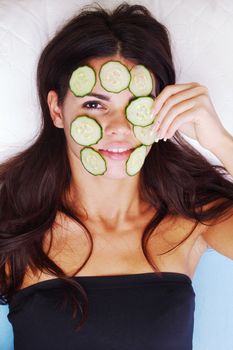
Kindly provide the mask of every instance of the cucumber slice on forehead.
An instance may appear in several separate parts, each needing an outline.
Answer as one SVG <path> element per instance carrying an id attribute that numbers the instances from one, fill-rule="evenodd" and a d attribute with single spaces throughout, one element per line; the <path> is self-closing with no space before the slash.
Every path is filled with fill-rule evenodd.
<path id="1" fill-rule="evenodd" d="M 81 145 L 88 146 L 95 144 L 97 144 L 102 137 L 103 133 L 101 125 L 94 119 L 87 116 L 77 116 L 72 122 L 70 128 L 70 134 L 72 138 L 73 138 L 75 142 Z"/>
<path id="2" fill-rule="evenodd" d="M 142 144 L 147 146 L 152 145 L 155 141 L 155 136 L 153 132 L 151 135 L 151 125 L 145 127 L 135 126 L 133 127 L 133 131 L 135 135 L 135 136 Z"/>
<path id="3" fill-rule="evenodd" d="M 141 145 L 135 149 L 130 155 L 129 159 L 126 162 L 126 173 L 130 176 L 137 174 L 143 165 L 146 157 L 146 147 L 145 145 Z"/>
<path id="4" fill-rule="evenodd" d="M 131 78 L 130 73 L 127 67 L 120 62 L 118 61 L 109 61 L 105 63 L 104 63 L 101 68 L 99 74 L 99 76 L 100 82 L 102 86 L 106 91 L 111 92 L 118 93 L 126 89 L 128 86 Z"/>
<path id="5" fill-rule="evenodd" d="M 106 161 L 99 152 L 90 147 L 84 147 L 80 152 L 80 159 L 85 169 L 90 173 L 95 176 L 99 175 L 103 175 L 106 172 L 107 168 Z"/>
<path id="6" fill-rule="evenodd" d="M 146 96 L 150 94 L 152 94 L 151 93 L 153 89 L 153 83 L 151 75 L 149 71 L 145 66 L 141 65 L 136 65 L 130 70 L 131 80 L 129 86 L 129 90 L 137 97 L 142 96 Z"/>
<path id="7" fill-rule="evenodd" d="M 96 74 L 94 70 L 95 69 L 93 69 L 87 65 L 79 67 L 72 73 L 69 83 L 70 88 L 73 94 L 78 97 L 82 97 L 86 95 L 91 92 L 96 82 Z"/>
<path id="8" fill-rule="evenodd" d="M 132 124 L 138 126 L 143 126 L 141 127 L 147 126 L 153 123 L 155 117 L 152 113 L 152 108 L 154 100 L 150 97 L 138 97 L 138 98 L 130 102 L 126 108 L 126 117 L 129 121 Z"/>

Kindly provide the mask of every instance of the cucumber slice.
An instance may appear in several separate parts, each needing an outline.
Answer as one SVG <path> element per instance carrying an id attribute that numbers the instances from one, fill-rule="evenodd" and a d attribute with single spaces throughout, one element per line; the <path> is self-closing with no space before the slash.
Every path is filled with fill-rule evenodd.
<path id="1" fill-rule="evenodd" d="M 94 119 L 87 116 L 77 116 L 72 122 L 70 128 L 70 134 L 74 141 L 78 143 L 79 145 L 88 146 L 95 144 L 97 144 L 102 137 L 103 133 L 101 125 Z"/>
<path id="2" fill-rule="evenodd" d="M 96 82 L 96 74 L 94 70 L 90 67 L 87 65 L 79 67 L 72 73 L 69 83 L 70 88 L 73 94 L 78 97 L 82 97 L 86 95 L 91 92 Z"/>
<path id="3" fill-rule="evenodd" d="M 106 161 L 101 154 L 92 148 L 90 147 L 84 147 L 80 152 L 80 158 L 83 165 L 86 170 L 93 175 L 97 176 L 98 175 L 102 175 L 106 172 L 107 168 Z"/>
<path id="4" fill-rule="evenodd" d="M 145 66 L 141 65 L 135 65 L 130 71 L 131 76 L 131 80 L 129 86 L 129 90 L 137 97 L 141 96 L 145 96 L 150 95 L 153 89 L 153 83 L 151 75 L 149 71 Z"/>
<path id="5" fill-rule="evenodd" d="M 154 101 L 153 98 L 149 97 L 138 97 L 138 98 L 130 102 L 126 108 L 126 117 L 129 121 L 132 124 L 138 126 L 147 126 L 153 123 L 155 117 L 152 113 L 152 106 Z"/>
<path id="6" fill-rule="evenodd" d="M 151 125 L 145 127 L 135 126 L 133 127 L 133 131 L 135 135 L 136 138 L 144 145 L 148 146 L 152 145 L 155 141 L 155 135 L 153 132 L 151 135 Z"/>
<path id="7" fill-rule="evenodd" d="M 131 78 L 130 73 L 127 67 L 120 62 L 118 61 L 107 61 L 109 62 L 103 64 L 101 68 L 99 73 L 99 77 L 101 85 L 106 91 L 111 92 L 118 93 L 126 89 L 128 86 Z"/>
<path id="8" fill-rule="evenodd" d="M 141 145 L 135 149 L 130 155 L 129 159 L 126 162 L 126 173 L 131 176 L 137 174 L 143 165 L 146 157 L 146 147 L 145 145 Z"/>

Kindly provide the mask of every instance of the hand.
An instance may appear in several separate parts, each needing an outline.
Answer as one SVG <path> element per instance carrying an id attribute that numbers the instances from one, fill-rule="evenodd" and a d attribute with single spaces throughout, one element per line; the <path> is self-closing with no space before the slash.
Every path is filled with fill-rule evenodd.
<path id="1" fill-rule="evenodd" d="M 211 151 L 211 150 L 216 149 L 217 145 L 221 143 L 222 139 L 226 137 L 227 131 L 222 124 L 216 112 L 208 94 L 208 89 L 200 84 L 193 82 L 194 83 L 167 85 L 155 99 L 153 111 L 152 113 L 156 115 L 154 124 L 152 126 L 152 132 L 155 132 L 155 137 L 168 139 L 172 137 L 178 129 L 187 136 L 199 142 L 201 146 Z"/>

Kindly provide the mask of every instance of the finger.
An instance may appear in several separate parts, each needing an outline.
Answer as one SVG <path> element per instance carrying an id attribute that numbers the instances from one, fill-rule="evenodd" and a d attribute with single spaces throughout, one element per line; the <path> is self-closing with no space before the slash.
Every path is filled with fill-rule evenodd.
<path id="1" fill-rule="evenodd" d="M 162 121 L 163 121 L 164 117 L 172 107 L 173 106 L 184 100 L 200 96 L 201 95 L 206 92 L 206 88 L 205 87 L 195 83 L 192 83 L 197 85 L 199 85 L 198 86 L 187 89 L 169 97 L 165 102 L 160 110 L 154 118 L 154 122 L 151 127 L 151 131 L 152 133 L 159 130 L 160 129 Z M 153 111 L 152 114 L 155 110 L 151 110 Z"/>
<path id="2" fill-rule="evenodd" d="M 185 100 L 194 99 L 194 98 L 199 96 L 203 93 L 205 88 L 201 86 L 197 86 L 199 87 L 192 88 L 178 93 L 168 98 L 157 115 L 156 122 L 153 127 L 154 131 L 158 130 L 161 126 L 163 122 L 164 117 L 168 114 L 169 110 L 174 106 Z"/>
<path id="3" fill-rule="evenodd" d="M 157 114 L 165 102 L 169 97 L 182 91 L 185 90 L 191 89 L 195 87 L 200 86 L 198 83 L 189 83 L 185 84 L 181 84 L 167 85 L 155 99 L 154 102 L 153 114 Z"/>
<path id="4" fill-rule="evenodd" d="M 170 128 L 166 131 L 165 138 L 172 138 L 177 130 L 184 124 L 190 123 L 194 120 L 195 114 L 195 110 L 193 109 L 191 110 L 187 110 L 176 117 L 169 127 Z"/>
<path id="5" fill-rule="evenodd" d="M 173 121 L 176 117 L 187 110 L 188 110 L 192 109 L 195 105 L 195 98 L 190 98 L 192 99 L 185 100 L 175 105 L 171 108 L 170 109 L 166 115 L 165 114 L 158 130 L 155 131 L 156 132 L 157 131 L 158 137 L 163 138 L 166 132 Z"/>

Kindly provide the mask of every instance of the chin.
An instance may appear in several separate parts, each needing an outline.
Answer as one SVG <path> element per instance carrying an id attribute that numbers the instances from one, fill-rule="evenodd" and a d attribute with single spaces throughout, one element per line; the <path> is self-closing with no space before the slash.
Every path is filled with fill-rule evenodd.
<path id="1" fill-rule="evenodd" d="M 125 165 L 120 166 L 122 167 L 109 167 L 106 172 L 103 176 L 104 178 L 113 179 L 124 179 L 134 177 L 128 175 L 125 170 Z"/>

